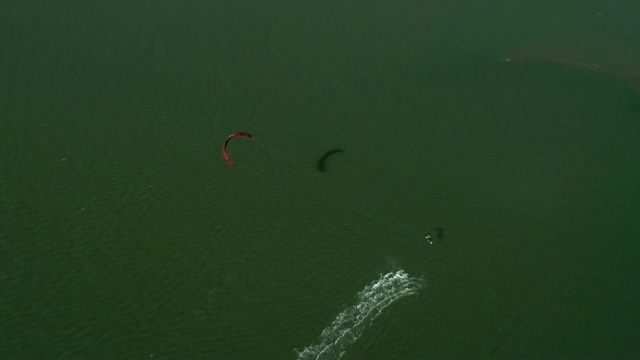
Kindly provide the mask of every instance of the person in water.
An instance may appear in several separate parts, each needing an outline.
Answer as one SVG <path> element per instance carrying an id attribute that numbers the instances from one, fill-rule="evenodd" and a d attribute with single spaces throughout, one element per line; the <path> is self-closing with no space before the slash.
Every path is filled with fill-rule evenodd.
<path id="1" fill-rule="evenodd" d="M 433 243 L 432 239 L 431 241 L 432 236 L 431 233 L 427 233 L 423 236 L 425 236 L 425 238 L 430 245 L 434 244 Z"/>

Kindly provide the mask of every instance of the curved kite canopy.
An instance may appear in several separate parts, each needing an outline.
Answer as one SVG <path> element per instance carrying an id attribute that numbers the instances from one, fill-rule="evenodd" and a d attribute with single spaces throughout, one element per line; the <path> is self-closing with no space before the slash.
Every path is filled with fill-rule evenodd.
<path id="1" fill-rule="evenodd" d="M 230 166 L 235 166 L 235 165 L 231 160 L 227 154 L 226 149 L 228 143 L 231 139 L 235 137 L 240 136 L 251 138 L 251 134 L 246 132 L 235 132 L 227 137 L 226 141 L 224 143 L 222 151 L 224 159 L 227 161 Z"/>

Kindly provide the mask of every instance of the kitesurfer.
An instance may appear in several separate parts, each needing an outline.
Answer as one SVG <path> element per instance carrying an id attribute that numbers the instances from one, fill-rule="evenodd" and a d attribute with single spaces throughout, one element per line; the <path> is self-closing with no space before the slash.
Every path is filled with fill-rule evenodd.
<path id="1" fill-rule="evenodd" d="M 427 240 L 427 241 L 431 246 L 433 243 L 432 238 L 432 234 L 428 232 L 424 235 L 426 240 Z"/>

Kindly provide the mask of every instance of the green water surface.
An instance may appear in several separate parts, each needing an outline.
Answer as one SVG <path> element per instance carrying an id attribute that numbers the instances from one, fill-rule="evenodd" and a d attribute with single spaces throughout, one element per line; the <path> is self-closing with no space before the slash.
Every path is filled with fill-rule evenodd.
<path id="1" fill-rule="evenodd" d="M 640 273 L 640 134 L 639 89 L 640 8 L 632 2 L 572 1 L 226 1 L 4 1 L 0 8 L 0 358 L 174 359 L 296 359 L 296 350 L 313 343 L 340 311 L 357 303 L 356 294 L 382 274 L 401 269 L 425 282 L 419 294 L 390 305 L 343 355 L 343 359 L 538 358 L 639 358 L 640 292 L 636 275 Z M 227 150 L 238 167 L 230 167 L 219 152 L 226 137 L 234 131 L 249 131 L 254 137 L 232 139 Z M 587 61 L 614 64 L 603 71 L 580 63 Z M 505 55 L 525 54 L 534 61 L 505 61 Z M 434 245 L 424 242 L 425 232 L 434 234 Z M 323 155 L 339 148 L 321 164 Z"/>

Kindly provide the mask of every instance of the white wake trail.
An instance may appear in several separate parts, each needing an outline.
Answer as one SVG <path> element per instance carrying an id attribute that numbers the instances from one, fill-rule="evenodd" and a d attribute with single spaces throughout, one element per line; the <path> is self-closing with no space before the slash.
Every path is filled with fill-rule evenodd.
<path id="1" fill-rule="evenodd" d="M 307 346 L 302 350 L 297 350 L 299 360 L 306 360 L 313 359 L 318 360 L 339 359 L 350 345 L 357 341 L 364 331 L 381 313 L 387 307 L 397 300 L 403 297 L 416 294 L 421 286 L 421 279 L 413 278 L 403 271 L 402 270 L 385 274 L 358 293 L 358 303 L 342 311 L 330 325 L 324 329 L 320 336 L 317 344 Z"/>

